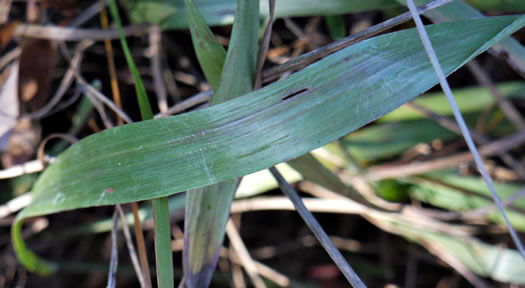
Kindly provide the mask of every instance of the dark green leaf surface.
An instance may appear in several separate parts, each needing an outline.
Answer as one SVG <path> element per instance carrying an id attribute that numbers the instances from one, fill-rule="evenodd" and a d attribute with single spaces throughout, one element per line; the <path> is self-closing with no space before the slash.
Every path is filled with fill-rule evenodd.
<path id="1" fill-rule="evenodd" d="M 326 58 L 283 80 L 246 95 L 207 109 L 167 118 L 152 120 L 110 129 L 84 139 L 61 154 L 54 163 L 47 168 L 34 186 L 32 203 L 17 216 L 17 222 L 13 225 L 15 248 L 21 261 L 29 267 L 36 268 L 35 258 L 30 259 L 20 236 L 21 220 L 27 217 L 86 207 L 106 205 L 156 198 L 216 183 L 257 171 L 296 157 L 332 141 L 389 112 L 435 85 L 437 81 L 415 30 L 409 30 L 381 36 L 358 43 Z M 440 24 L 428 26 L 428 31 L 445 73 L 449 74 L 500 40 L 525 25 L 525 17 L 507 16 Z"/>
<path id="2" fill-rule="evenodd" d="M 239 0 L 235 16 L 235 20 L 227 54 L 223 53 L 222 46 L 215 49 L 203 49 L 200 45 L 207 47 L 216 47 L 215 37 L 195 10 L 195 19 L 190 19 L 192 26 L 209 34 L 208 38 L 196 39 L 199 34 L 192 33 L 195 49 L 199 55 L 206 54 L 208 58 L 217 63 L 205 63 L 206 59 L 198 59 L 208 81 L 219 79 L 218 87 L 211 86 L 217 90 L 211 101 L 211 105 L 222 103 L 250 92 L 254 81 L 258 47 L 257 33 L 259 26 L 258 11 L 259 5 L 252 1 Z M 187 287 L 208 287 L 217 263 L 220 249 L 224 238 L 226 223 L 229 217 L 230 209 L 239 180 L 235 178 L 216 184 L 188 191 L 185 219 L 184 251 L 183 262 Z M 217 69 L 222 57 L 227 57 L 224 61 L 224 67 L 220 66 L 222 73 Z M 185 1 L 191 6 L 191 1 Z M 217 67 L 209 67 L 210 64 Z"/>

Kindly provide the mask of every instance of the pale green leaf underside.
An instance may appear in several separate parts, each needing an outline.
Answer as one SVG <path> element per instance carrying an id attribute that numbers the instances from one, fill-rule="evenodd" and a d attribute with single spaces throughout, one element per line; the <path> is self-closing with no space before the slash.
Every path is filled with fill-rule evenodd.
<path id="1" fill-rule="evenodd" d="M 155 198 L 215 183 L 254 172 L 296 157 L 336 139 L 379 117 L 432 87 L 437 82 L 414 30 L 409 30 L 377 37 L 357 44 L 335 54 L 277 83 L 214 107 L 173 117 L 142 122 L 111 129 L 86 138 L 63 153 L 42 175 L 33 188 L 33 201 L 18 217 L 22 218 L 85 207 L 107 205 Z M 525 17 L 506 16 L 429 26 L 428 29 L 445 71 L 450 73 L 496 42 L 524 25 Z M 291 98 L 281 99 L 303 89 L 310 89 Z"/>
<path id="2" fill-rule="evenodd" d="M 379 9 L 386 9 L 400 6 L 395 0 L 327 0 L 323 1 L 313 0 L 280 0 L 276 1 L 275 14 L 276 18 L 285 17 L 319 15 L 331 15 L 344 13 L 357 12 Z M 172 29 L 188 27 L 184 6 L 184 0 L 158 0 L 154 1 L 134 0 L 123 0 L 122 3 L 127 10 L 132 21 L 136 23 L 148 22 L 161 25 L 161 27 Z M 236 7 L 236 0 L 195 0 L 195 4 L 205 20 L 210 25 L 221 25 L 232 24 Z M 260 0 L 260 12 L 263 17 L 268 17 L 268 0 Z"/>

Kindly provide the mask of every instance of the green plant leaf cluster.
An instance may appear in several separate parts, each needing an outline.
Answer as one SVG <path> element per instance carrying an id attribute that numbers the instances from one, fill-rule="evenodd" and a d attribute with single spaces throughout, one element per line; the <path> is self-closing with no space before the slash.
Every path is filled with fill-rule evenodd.
<path id="1" fill-rule="evenodd" d="M 206 109 L 168 118 L 146 121 L 107 130 L 85 138 L 65 151 L 41 176 L 34 187 L 32 203 L 18 215 L 12 229 L 15 249 L 21 262 L 34 271 L 46 272 L 43 265 L 25 246 L 20 233 L 23 219 L 28 217 L 87 207 L 107 205 L 157 198 L 239 177 L 297 157 L 316 148 L 324 145 L 376 119 L 434 86 L 437 80 L 423 50 L 416 32 L 411 29 L 380 36 L 358 43 L 328 57 L 280 81 L 240 97 Z M 503 16 L 430 25 L 428 31 L 445 72 L 450 74 L 479 54 L 525 25 L 525 17 Z"/>

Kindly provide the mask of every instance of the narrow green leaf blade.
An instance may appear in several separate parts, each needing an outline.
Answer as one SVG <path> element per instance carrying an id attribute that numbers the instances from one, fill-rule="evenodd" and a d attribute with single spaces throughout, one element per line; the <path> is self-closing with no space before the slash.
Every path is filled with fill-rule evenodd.
<path id="1" fill-rule="evenodd" d="M 54 163 L 47 168 L 34 186 L 32 203 L 17 216 L 18 223 L 27 217 L 86 207 L 106 205 L 156 198 L 216 183 L 251 173 L 299 156 L 338 138 L 389 112 L 435 85 L 437 80 L 423 50 L 416 31 L 408 30 L 380 36 L 358 43 L 328 57 L 283 80 L 243 96 L 206 109 L 172 117 L 141 122 L 107 130 L 84 139 L 61 154 Z M 445 72 L 450 74 L 474 57 L 525 25 L 525 17 L 504 16 L 427 26 L 428 30 Z M 14 233 L 14 242 L 22 241 L 21 235 Z M 24 264 L 31 264 L 27 258 L 19 258 Z M 19 245 L 15 244 L 19 256 L 23 255 Z"/>
<path id="2" fill-rule="evenodd" d="M 252 1 L 248 1 L 238 0 L 238 8 L 235 15 L 235 22 L 233 27 L 228 50 L 219 85 L 216 92 L 211 101 L 211 105 L 219 104 L 252 91 L 256 71 L 258 48 L 258 40 L 259 20 L 257 16 L 259 13 L 259 7 Z"/>
<path id="3" fill-rule="evenodd" d="M 123 30 L 116 2 L 116 0 L 110 0 L 109 3 L 110 11 L 115 22 L 117 26 L 122 47 L 127 63 L 131 71 L 136 91 L 138 101 L 142 118 L 142 120 L 146 120 L 153 119 L 153 115 L 147 94 L 143 83 L 130 51 Z"/>
<path id="4" fill-rule="evenodd" d="M 468 211 L 483 208 L 493 204 L 490 193 L 487 189 L 482 179 L 471 177 L 460 176 L 445 172 L 436 173 L 430 174 L 428 179 L 414 178 L 408 178 L 406 181 L 414 184 L 410 190 L 411 196 L 421 201 L 426 202 L 438 207 L 453 211 Z M 513 202 L 512 206 L 506 209 L 509 219 L 517 230 L 525 231 L 525 219 L 523 216 L 525 209 L 525 197 Z M 522 189 L 522 186 L 513 184 L 501 183 L 495 183 L 499 195 L 504 199 L 511 197 Z M 496 209 L 491 212 L 486 214 L 485 218 L 495 223 L 504 224 L 503 218 Z M 464 191 L 470 191 L 470 194 Z"/>
<path id="5" fill-rule="evenodd" d="M 212 90 L 216 91 L 218 87 L 226 56 L 226 51 L 222 45 L 220 44 L 211 30 L 207 25 L 194 4 L 193 0 L 185 0 L 186 10 L 189 26 L 191 32 L 193 45 L 197 58 L 205 76 Z"/>
<path id="6" fill-rule="evenodd" d="M 187 287 L 208 287 L 217 264 L 220 250 L 224 239 L 226 223 L 229 217 L 231 205 L 235 191 L 239 183 L 239 179 L 234 179 L 189 191 L 186 200 L 184 246 L 183 261 Z"/>
<path id="7" fill-rule="evenodd" d="M 185 216 L 184 252 L 183 262 L 187 287 L 208 287 L 217 263 L 220 249 L 224 239 L 226 223 L 229 217 L 230 209 L 239 180 L 232 179 L 188 192 Z M 206 47 L 216 46 L 213 35 L 202 19 L 193 21 L 198 30 L 212 35 L 200 40 L 198 33 L 192 33 L 195 48 L 201 55 L 206 53 L 209 58 L 217 63 L 205 63 L 199 59 L 202 68 L 207 78 L 221 81 L 214 87 L 216 91 L 211 101 L 212 106 L 229 100 L 250 92 L 254 81 L 258 48 L 259 4 L 254 1 L 247 1 L 239 0 L 227 54 L 222 47 L 206 51 L 199 46 L 195 44 L 195 40 Z M 225 63 L 223 68 L 221 60 Z M 191 6 L 191 1 L 186 1 Z"/>

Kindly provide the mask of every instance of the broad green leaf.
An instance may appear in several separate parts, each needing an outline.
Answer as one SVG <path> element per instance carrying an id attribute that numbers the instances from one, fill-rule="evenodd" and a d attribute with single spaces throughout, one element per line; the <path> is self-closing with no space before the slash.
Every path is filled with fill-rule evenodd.
<path id="1" fill-rule="evenodd" d="M 221 79 L 217 86 L 212 86 L 216 91 L 211 101 L 211 105 L 219 104 L 252 91 L 255 74 L 258 49 L 259 9 L 258 2 L 239 0 L 227 54 L 225 55 L 223 47 L 219 47 L 211 31 L 202 19 L 191 1 L 185 1 L 193 11 L 193 17 L 189 19 L 194 27 L 207 33 L 208 37 L 199 39 L 199 33 L 192 33 L 195 49 L 200 55 L 207 54 L 206 58 L 198 60 L 209 82 Z M 185 226 L 183 262 L 187 287 L 208 287 L 217 263 L 220 250 L 224 237 L 226 223 L 229 217 L 230 209 L 239 180 L 233 179 L 192 190 L 188 192 L 185 216 Z M 215 49 L 203 49 L 200 45 L 208 47 L 215 47 Z M 204 63 L 210 59 L 216 63 Z M 223 68 L 220 60 L 224 61 Z"/>
<path id="2" fill-rule="evenodd" d="M 493 204 L 490 193 L 487 189 L 482 179 L 473 177 L 458 176 L 451 173 L 435 173 L 429 175 L 429 179 L 421 178 L 409 178 L 405 180 L 413 185 L 410 190 L 411 196 L 420 200 L 442 208 L 454 211 L 469 211 L 489 206 Z M 525 211 L 525 197 L 513 202 L 512 207 L 506 209 L 507 214 L 514 227 L 519 230 L 525 231 L 525 219 L 522 212 Z M 501 198 L 505 199 L 512 196 L 523 188 L 521 185 L 502 183 L 495 183 L 496 188 Z M 494 210 L 486 215 L 487 219 L 500 224 L 504 224 L 504 220 L 498 211 Z"/>
<path id="3" fill-rule="evenodd" d="M 437 23 L 452 21 L 458 21 L 470 19 L 476 19 L 485 17 L 482 13 L 461 0 L 457 0 L 445 5 L 437 8 L 424 14 Z M 523 77 L 525 77 L 525 48 L 516 40 L 510 37 L 503 40 L 492 48 L 498 54 L 503 54 L 506 61 L 513 69 Z M 419 5 L 431 2 L 428 0 L 416 0 L 415 3 Z M 521 1 L 521 5 L 522 9 L 525 8 L 525 1 Z M 406 0 L 397 0 L 402 3 L 406 3 Z"/>
<path id="4" fill-rule="evenodd" d="M 374 161 L 394 156 L 421 143 L 429 144 L 434 140 L 448 141 L 462 137 L 441 126 L 433 120 L 426 119 L 423 115 L 404 105 L 378 119 L 376 124 L 368 126 L 344 137 L 341 142 L 351 155 L 360 161 Z M 481 112 L 495 102 L 494 98 L 486 88 L 474 87 L 475 88 L 458 89 L 454 90 L 455 99 L 467 122 L 474 126 Z M 440 114 L 452 117 L 452 112 L 444 95 L 440 92 L 426 94 L 413 100 L 417 104 Z M 503 83 L 497 86 L 503 95 L 508 98 L 522 98 L 525 91 L 525 84 L 521 82 Z M 505 123 L 493 130 L 498 135 L 503 135 L 512 131 L 512 127 Z M 328 148 L 332 150 L 335 144 L 330 143 Z"/>
<path id="5" fill-rule="evenodd" d="M 226 56 L 226 51 L 222 45 L 218 41 L 213 33 L 199 13 L 192 0 L 185 0 L 186 7 L 186 11 L 188 18 L 189 27 L 191 32 L 194 49 L 200 65 L 207 80 L 213 91 L 216 91 L 220 78 Z"/>
<path id="6" fill-rule="evenodd" d="M 173 287 L 173 265 L 171 245 L 171 231 L 168 210 L 168 197 L 155 198 L 152 202 L 154 213 L 154 222 L 155 238 L 154 236 L 157 282 L 159 287 L 166 288 Z M 143 83 L 126 41 L 123 31 L 116 0 L 110 0 L 109 3 L 111 13 L 114 20 L 116 22 L 122 47 L 128 66 L 132 73 L 133 79 L 142 120 L 149 120 L 153 119 L 153 115 L 150 103 Z M 149 273 L 144 272 L 144 275 L 149 277 Z M 146 263 L 140 263 L 143 265 L 149 265 Z M 146 247 L 138 247 L 143 249 Z M 150 282 L 149 278 L 146 282 Z"/>
<path id="7" fill-rule="evenodd" d="M 376 119 L 434 86 L 437 81 L 415 29 L 380 36 L 358 43 L 327 57 L 280 81 L 240 97 L 206 109 L 171 117 L 152 120 L 110 129 L 85 138 L 64 152 L 44 171 L 34 187 L 32 203 L 19 214 L 13 227 L 13 241 L 19 260 L 33 272 L 43 266 L 32 253 L 27 250 L 20 234 L 23 218 L 85 207 L 108 205 L 157 198 L 216 183 L 251 173 L 294 158 L 330 142 Z M 428 31 L 445 73 L 451 73 L 499 41 L 525 25 L 525 17 L 504 16 L 432 25 L 428 25 Z"/>
<path id="8" fill-rule="evenodd" d="M 344 13 L 357 12 L 379 9 L 385 9 L 400 6 L 395 0 L 369 0 L 365 1 L 357 0 L 327 0 L 323 1 L 313 0 L 280 0 L 276 1 L 275 14 L 276 18 L 299 16 L 324 15 L 335 15 Z M 145 22 L 157 24 L 164 28 L 169 29 L 185 28 L 188 27 L 186 12 L 184 8 L 184 0 L 123 0 L 121 2 L 129 13 L 131 21 L 135 23 L 141 23 Z M 236 5 L 236 0 L 194 0 L 198 9 L 208 25 L 227 25 L 233 22 Z M 260 9 L 261 17 L 268 17 L 268 13 L 269 9 L 267 0 L 260 0 Z"/>
<path id="9" fill-rule="evenodd" d="M 240 199 L 255 196 L 279 187 L 275 179 L 267 169 L 244 176 L 235 194 L 235 199 Z M 91 223 L 75 227 L 70 227 L 66 230 L 57 233 L 58 237 L 68 237 L 96 233 L 102 233 L 111 231 L 112 227 L 112 219 L 109 218 Z M 294 183 L 303 179 L 302 175 L 285 163 L 281 163 L 276 166 L 288 183 Z M 185 194 L 179 194 L 169 197 L 169 210 L 170 214 L 177 213 L 184 211 L 186 200 Z M 146 203 L 139 208 L 139 216 L 142 222 L 147 221 L 153 218 L 153 212 L 151 206 Z M 131 212 L 126 215 L 129 225 L 133 225 L 133 217 Z"/>

